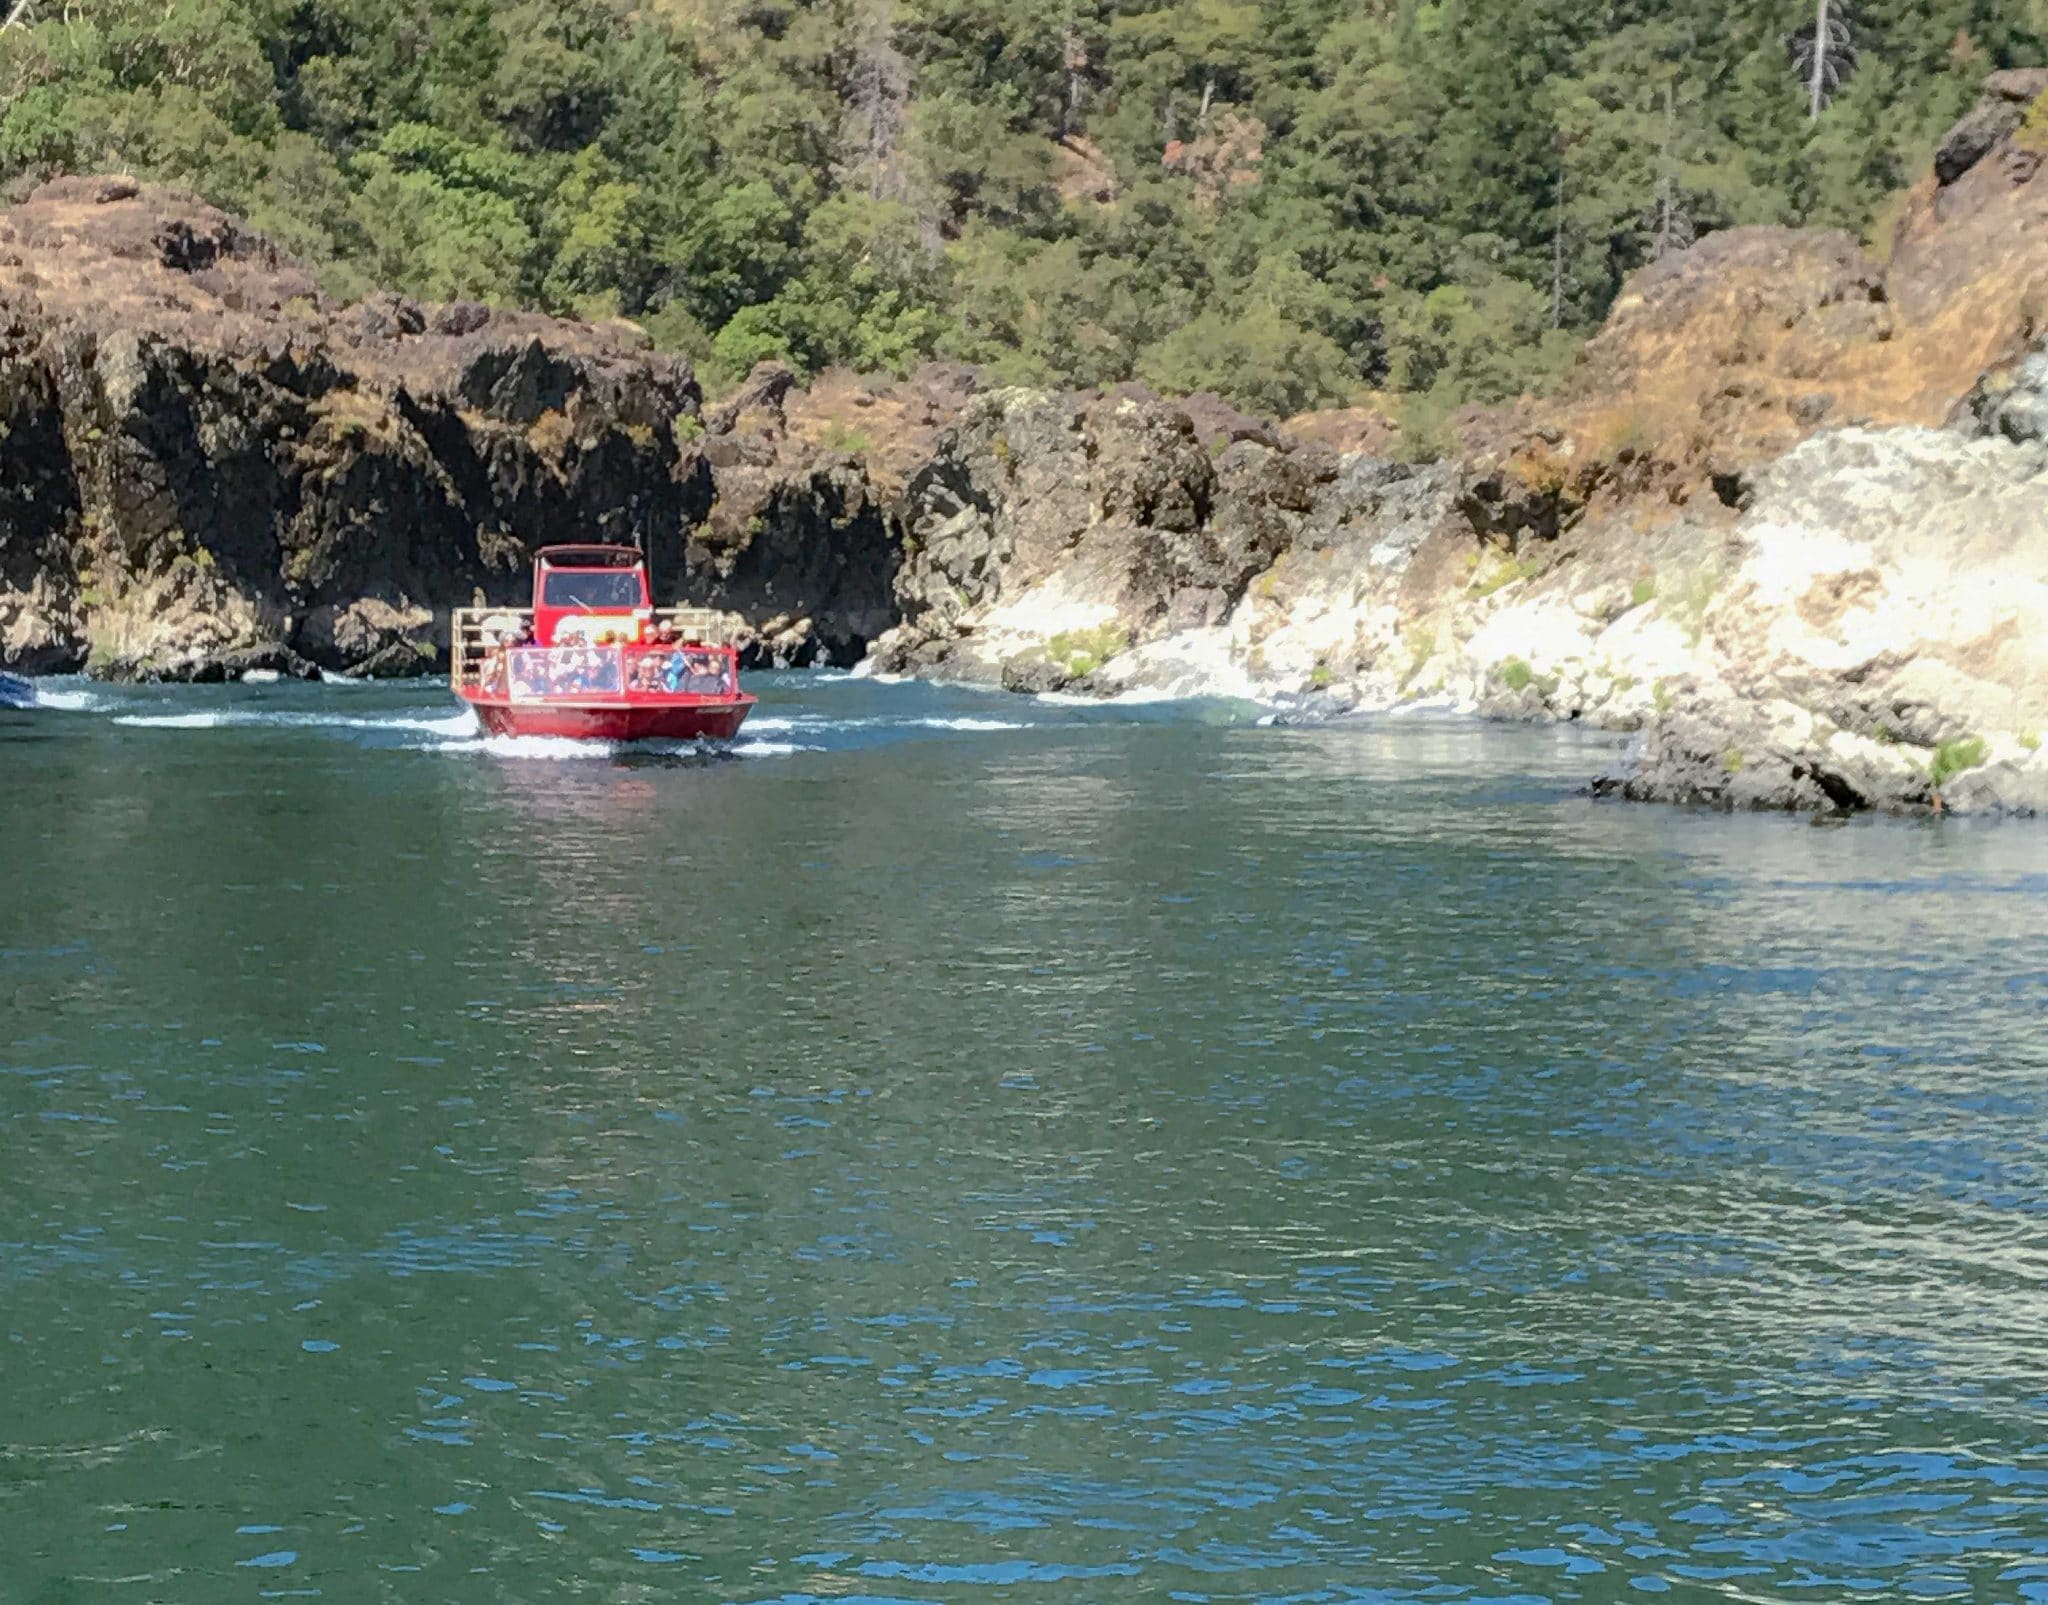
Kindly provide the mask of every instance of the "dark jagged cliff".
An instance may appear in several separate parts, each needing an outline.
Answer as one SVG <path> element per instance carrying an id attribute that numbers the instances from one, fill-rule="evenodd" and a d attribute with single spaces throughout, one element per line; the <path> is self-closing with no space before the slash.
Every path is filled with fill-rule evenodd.
<path id="1" fill-rule="evenodd" d="M 585 326 L 462 303 L 431 308 L 389 295 L 344 308 L 326 303 L 299 266 L 221 212 L 124 181 L 69 179 L 50 184 L 0 219 L 0 661 L 36 670 L 88 666 L 108 675 L 214 676 L 253 666 L 418 673 L 443 652 L 447 606 L 522 593 L 530 548 L 554 539 L 609 539 L 649 549 L 666 584 L 772 629 L 787 652 L 854 655 L 891 617 L 895 547 L 859 473 L 828 468 L 751 491 L 747 517 L 720 519 L 721 477 L 701 444 L 700 391 L 687 366 L 653 353 L 629 326 Z"/>

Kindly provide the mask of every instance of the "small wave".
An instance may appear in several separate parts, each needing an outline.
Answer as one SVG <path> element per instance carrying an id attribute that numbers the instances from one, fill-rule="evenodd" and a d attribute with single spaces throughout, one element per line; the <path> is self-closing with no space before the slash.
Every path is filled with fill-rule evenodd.
<path id="1" fill-rule="evenodd" d="M 285 728 L 329 728 L 454 736 L 472 735 L 478 728 L 474 714 L 466 710 L 437 714 L 342 715 L 317 712 L 223 709 L 200 712 L 172 714 L 127 714 L 114 716 L 113 723 L 129 727 L 159 729 Z"/>
<path id="2" fill-rule="evenodd" d="M 969 716 L 946 717 L 930 716 L 887 716 L 837 717 L 814 713 L 799 713 L 786 716 L 754 717 L 744 727 L 749 736 L 765 733 L 823 736 L 858 731 L 878 731 L 923 729 L 971 732 L 1025 729 L 1028 725 L 1015 721 Z"/>
<path id="3" fill-rule="evenodd" d="M 816 745 L 783 741 L 763 741 L 752 739 L 746 739 L 734 743 L 728 750 L 738 756 L 753 757 L 786 756 L 806 752 L 819 752 L 827 749 Z"/>
<path id="4" fill-rule="evenodd" d="M 35 704 L 38 708 L 75 712 L 89 712 L 104 706 L 101 694 L 88 690 L 68 687 L 52 688 L 42 682 L 34 682 Z"/>
<path id="5" fill-rule="evenodd" d="M 236 721 L 233 715 L 215 712 L 171 715 L 121 715 L 114 718 L 114 724 L 130 727 L 161 729 L 203 729 L 214 728 Z"/>
<path id="6" fill-rule="evenodd" d="M 621 751 L 621 743 L 564 737 L 493 735 L 414 744 L 416 749 L 441 754 L 455 755 L 481 753 L 500 758 L 551 761 L 611 759 Z"/>
<path id="7" fill-rule="evenodd" d="M 411 744 L 417 750 L 448 755 L 484 754 L 498 758 L 557 762 L 594 759 L 611 760 L 629 756 L 718 758 L 722 756 L 769 757 L 827 750 L 821 746 L 787 741 L 765 741 L 748 738 L 728 744 L 711 741 L 652 741 L 620 742 L 568 737 L 495 735 Z"/>

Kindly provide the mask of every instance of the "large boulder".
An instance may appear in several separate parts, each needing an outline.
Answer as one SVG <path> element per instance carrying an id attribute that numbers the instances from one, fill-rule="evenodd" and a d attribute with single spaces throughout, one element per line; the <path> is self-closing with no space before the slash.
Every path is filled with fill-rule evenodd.
<path id="1" fill-rule="evenodd" d="M 2019 444 L 2048 443 L 2048 339 L 2043 340 L 2018 362 L 1987 372 L 1958 408 L 1957 423 L 1971 432 L 2000 437 Z"/>
<path id="2" fill-rule="evenodd" d="M 1737 535 L 1739 559 L 1702 611 L 1704 673 L 1675 684 L 1623 789 L 1631 796 L 1744 805 L 2037 810 L 2048 802 L 2048 766 L 2039 749 L 2048 723 L 2048 454 L 1997 440 L 1974 440 L 1939 430 L 1833 432 L 1808 442 L 1763 474 Z"/>
<path id="3" fill-rule="evenodd" d="M 1218 406 L 1200 407 L 1201 427 L 1186 409 L 1133 385 L 1097 395 L 1001 390 L 976 397 L 907 486 L 901 506 L 905 555 L 896 590 L 905 623 L 885 641 L 879 660 L 883 668 L 933 670 L 1021 689 L 1045 690 L 1076 682 L 1114 682 L 1111 661 L 1166 635 L 1221 623 L 1293 536 L 1314 503 L 1313 486 L 1334 471 L 1334 457 L 1285 447 L 1270 426 Z"/>

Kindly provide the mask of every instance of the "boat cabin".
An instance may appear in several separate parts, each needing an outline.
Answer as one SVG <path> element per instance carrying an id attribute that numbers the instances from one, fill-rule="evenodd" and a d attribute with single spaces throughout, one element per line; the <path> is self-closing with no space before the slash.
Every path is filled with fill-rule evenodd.
<path id="1" fill-rule="evenodd" d="M 645 556 L 636 549 L 613 545 L 560 545 L 543 548 L 536 554 L 533 579 L 532 620 L 535 643 L 541 646 L 636 643 L 642 640 L 654 615 Z"/>

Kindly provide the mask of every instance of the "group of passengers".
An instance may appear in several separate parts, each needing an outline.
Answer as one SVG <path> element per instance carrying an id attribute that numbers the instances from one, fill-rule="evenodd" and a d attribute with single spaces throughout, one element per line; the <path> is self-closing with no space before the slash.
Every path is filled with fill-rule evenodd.
<path id="1" fill-rule="evenodd" d="M 593 645 L 560 645 L 545 651 L 525 650 L 512 653 L 512 694 L 519 698 L 617 693 L 621 688 L 620 658 L 615 651 Z"/>
<path id="2" fill-rule="evenodd" d="M 668 649 L 643 652 L 633 658 L 630 684 L 635 691 L 719 695 L 728 690 L 722 653 L 688 650 L 674 644 L 672 631 L 669 641 L 657 644 Z"/>
<path id="3" fill-rule="evenodd" d="M 486 637 L 490 644 L 480 674 L 481 689 L 488 695 L 510 694 L 521 699 L 619 693 L 625 689 L 645 693 L 719 695 L 730 691 L 724 653 L 685 647 L 672 626 L 662 623 L 652 628 L 649 647 L 622 653 L 623 637 L 605 634 L 592 641 L 570 640 L 545 649 L 535 649 L 532 628 L 526 620 L 509 618 L 487 621 Z"/>

